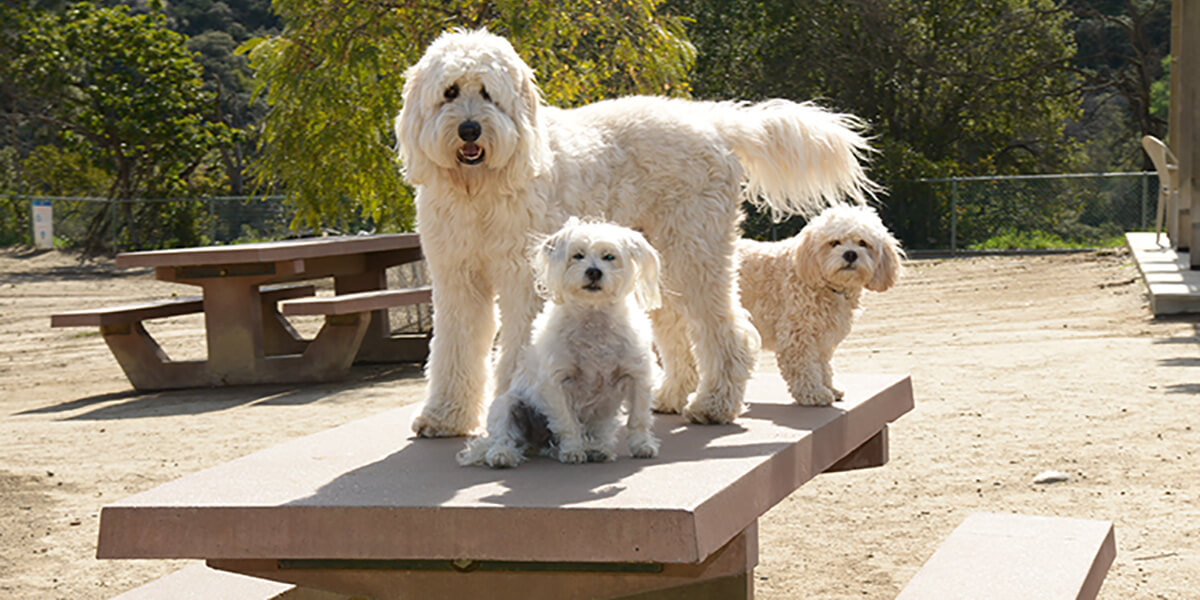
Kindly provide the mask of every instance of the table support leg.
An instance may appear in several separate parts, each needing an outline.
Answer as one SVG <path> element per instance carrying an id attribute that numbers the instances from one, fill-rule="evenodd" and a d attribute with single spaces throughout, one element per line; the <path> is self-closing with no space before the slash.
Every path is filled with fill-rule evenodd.
<path id="1" fill-rule="evenodd" d="M 151 390 L 174 389 L 207 385 L 207 376 L 204 361 L 172 361 L 139 321 L 131 324 L 105 325 L 100 328 L 104 339 L 134 388 L 140 390 Z"/>
<path id="2" fill-rule="evenodd" d="M 298 354 L 303 353 L 309 344 L 309 340 L 304 339 L 284 316 L 279 312 L 274 303 L 263 303 L 262 312 L 264 354 L 268 356 Z"/>
<path id="3" fill-rule="evenodd" d="M 247 285 L 243 282 L 215 278 L 204 282 L 204 304 L 208 350 L 208 366 L 217 384 L 257 383 L 261 379 L 264 343 L 261 297 L 257 285 Z"/>
<path id="4" fill-rule="evenodd" d="M 888 429 L 886 424 L 880 431 L 827 469 L 825 473 L 876 467 L 884 465 L 889 461 L 888 436 Z"/>
<path id="5" fill-rule="evenodd" d="M 329 380 L 344 377 L 348 372 L 354 360 L 354 349 L 358 348 L 369 329 L 369 324 L 373 319 L 371 313 L 355 313 L 343 315 L 332 315 L 326 316 L 324 325 L 303 353 L 303 358 L 306 362 L 306 367 L 315 380 Z"/>
<path id="6" fill-rule="evenodd" d="M 424 362 L 428 356 L 429 334 L 407 334 L 393 335 L 391 331 L 389 310 L 384 309 L 371 312 L 371 321 L 354 362 L 370 363 Z M 335 277 L 335 293 L 342 294 L 387 289 L 387 268 L 395 262 L 369 261 L 363 273 Z M 411 260 L 415 260 L 420 257 L 419 249 L 413 249 Z"/>
<path id="7" fill-rule="evenodd" d="M 625 570 L 624 563 L 584 563 L 595 566 L 589 571 L 580 570 L 580 563 L 507 563 L 498 565 L 482 561 L 478 568 L 457 570 L 447 561 L 265 560 L 208 560 L 210 567 L 332 592 L 383 600 L 486 598 L 490 600 L 577 600 L 606 598 L 616 600 L 753 600 L 753 568 L 757 562 L 757 523 L 751 525 L 700 564 L 629 563 Z M 388 568 L 394 564 L 407 565 L 430 562 L 429 569 Z"/>

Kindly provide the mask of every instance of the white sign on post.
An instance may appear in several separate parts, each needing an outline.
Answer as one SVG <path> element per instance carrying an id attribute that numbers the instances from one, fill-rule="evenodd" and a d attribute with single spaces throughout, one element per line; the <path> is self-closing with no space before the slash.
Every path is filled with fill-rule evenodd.
<path id="1" fill-rule="evenodd" d="M 49 249 L 53 247 L 52 203 L 48 200 L 34 200 L 32 203 L 32 215 L 34 242 L 35 247 L 41 249 Z"/>

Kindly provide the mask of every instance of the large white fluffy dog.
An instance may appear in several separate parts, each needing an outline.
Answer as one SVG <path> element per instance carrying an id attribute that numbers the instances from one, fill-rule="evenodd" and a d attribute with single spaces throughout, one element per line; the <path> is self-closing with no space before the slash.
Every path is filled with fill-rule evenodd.
<path id="1" fill-rule="evenodd" d="M 874 210 L 865 206 L 836 205 L 827 209 L 812 220 L 794 237 L 778 242 L 760 242 L 744 239 L 737 242 L 741 299 L 761 335 L 764 347 L 775 351 L 777 363 L 795 401 L 803 405 L 829 405 L 843 394 L 833 386 L 831 360 L 836 347 L 849 333 L 864 288 L 879 292 L 889 289 L 899 277 L 903 251 Z"/>
<path id="2" fill-rule="evenodd" d="M 640 233 L 613 224 L 572 220 L 533 251 L 531 259 L 539 286 L 548 302 L 534 323 L 531 341 L 522 358 L 509 389 L 490 405 L 486 436 L 471 439 L 457 458 L 460 465 L 483 464 L 493 467 L 514 467 L 531 451 L 540 451 L 566 463 L 614 460 L 620 409 L 627 407 L 628 448 L 634 457 L 655 457 L 659 444 L 650 430 L 654 360 L 649 320 L 645 312 L 660 306 L 659 257 Z"/>
<path id="3" fill-rule="evenodd" d="M 655 409 L 683 412 L 695 422 L 730 422 L 741 410 L 745 383 L 754 367 L 758 337 L 738 303 L 733 260 L 743 186 L 782 213 L 812 211 L 840 196 L 860 198 L 872 187 L 859 161 L 869 144 L 856 132 L 857 120 L 810 105 L 779 100 L 753 105 L 632 97 L 564 110 L 543 105 L 533 72 L 505 39 L 484 31 L 455 31 L 439 36 L 407 73 L 396 131 L 404 175 L 416 188 L 417 222 L 432 278 L 434 315 L 426 405 L 412 427 L 423 437 L 469 434 L 479 426 L 487 390 L 487 357 L 498 332 L 493 307 L 498 299 L 500 324 L 495 389 L 507 389 L 540 304 L 524 256 L 531 234 L 551 234 L 572 215 L 602 218 L 641 231 L 663 258 L 664 306 L 652 315 L 655 340 L 666 377 L 655 392 Z"/>

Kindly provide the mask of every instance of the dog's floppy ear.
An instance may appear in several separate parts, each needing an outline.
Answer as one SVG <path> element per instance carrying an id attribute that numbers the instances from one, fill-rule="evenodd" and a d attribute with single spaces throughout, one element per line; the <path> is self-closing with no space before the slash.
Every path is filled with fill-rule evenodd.
<path id="1" fill-rule="evenodd" d="M 904 254 L 899 243 L 885 228 L 878 244 L 879 258 L 872 277 L 866 284 L 867 289 L 878 292 L 885 291 L 894 285 L 900 276 L 901 264 Z"/>
<path id="2" fill-rule="evenodd" d="M 580 222 L 577 218 L 571 217 L 562 229 L 536 243 L 529 255 L 529 261 L 533 269 L 537 291 L 540 296 L 556 304 L 563 302 L 561 274 L 556 274 L 552 272 L 553 265 L 561 265 L 565 258 L 569 238 L 573 228 Z"/>
<path id="3" fill-rule="evenodd" d="M 814 232 L 814 228 L 806 226 L 795 238 L 795 246 L 793 250 L 793 263 L 795 271 L 802 281 L 809 283 L 816 283 L 821 281 L 822 277 L 820 265 L 821 258 L 819 254 L 820 246 L 824 244 Z"/>
<path id="4" fill-rule="evenodd" d="M 542 96 L 537 84 L 534 72 L 520 57 L 508 42 L 504 41 L 510 53 L 503 68 L 506 76 L 512 77 L 514 104 L 511 116 L 516 130 L 516 145 L 509 163 L 503 171 L 504 178 L 499 185 L 513 191 L 520 190 L 529 180 L 547 170 L 551 155 L 548 137 L 545 131 L 545 126 L 539 119 Z"/>
<path id="5" fill-rule="evenodd" d="M 422 125 L 430 118 L 425 107 L 424 99 L 420 97 L 427 78 L 426 70 L 420 61 L 408 69 L 405 74 L 405 82 L 402 94 L 403 106 L 394 123 L 395 133 L 397 140 L 397 153 L 403 174 L 411 184 L 419 185 L 431 180 L 436 174 L 434 164 L 421 152 L 420 139 Z"/>
<path id="6" fill-rule="evenodd" d="M 645 311 L 652 311 L 661 307 L 661 293 L 659 280 L 660 266 L 660 258 L 657 251 L 649 243 L 642 234 L 635 231 L 631 231 L 626 244 L 626 251 L 636 270 L 634 284 L 634 298 Z"/>

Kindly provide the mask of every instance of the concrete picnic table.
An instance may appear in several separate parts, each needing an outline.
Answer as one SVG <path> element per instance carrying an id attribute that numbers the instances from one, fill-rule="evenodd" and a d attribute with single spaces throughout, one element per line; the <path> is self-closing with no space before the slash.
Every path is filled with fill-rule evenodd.
<path id="1" fill-rule="evenodd" d="M 372 316 L 363 323 L 352 315 L 329 319 L 316 340 L 303 340 L 278 310 L 273 297 L 264 296 L 267 286 L 332 277 L 337 296 L 387 289 L 386 268 L 422 259 L 419 236 L 411 233 L 303 238 L 271 242 L 122 253 L 115 258 L 117 268 L 154 267 L 156 279 L 201 287 L 207 344 L 207 361 L 171 361 L 140 324 L 141 312 L 131 328 L 105 330 L 105 339 L 138 389 L 159 389 L 239 384 L 276 383 L 328 379 L 333 373 L 344 372 L 352 361 L 403 362 L 424 360 L 428 351 L 427 335 L 391 337 L 386 309 L 367 311 Z M 91 324 L 98 317 L 94 313 L 55 315 L 54 326 Z M 165 314 L 182 314 L 170 307 L 164 305 Z"/>
<path id="2" fill-rule="evenodd" d="M 541 457 L 510 470 L 457 466 L 454 459 L 464 440 L 404 438 L 420 405 L 410 405 L 278 446 L 175 481 L 102 508 L 97 555 L 101 558 L 200 558 L 213 568 L 306 587 L 383 600 L 406 598 L 616 598 L 633 594 L 684 593 L 662 597 L 751 598 L 757 553 L 757 519 L 800 486 L 822 472 L 882 465 L 887 462 L 887 425 L 913 407 L 911 380 L 901 375 L 840 375 L 846 398 L 829 407 L 795 406 L 779 374 L 757 373 L 747 387 L 748 410 L 732 425 L 694 425 L 675 415 L 658 415 L 654 432 L 663 440 L 660 456 L 650 460 L 620 456 L 615 462 L 566 465 Z"/>

